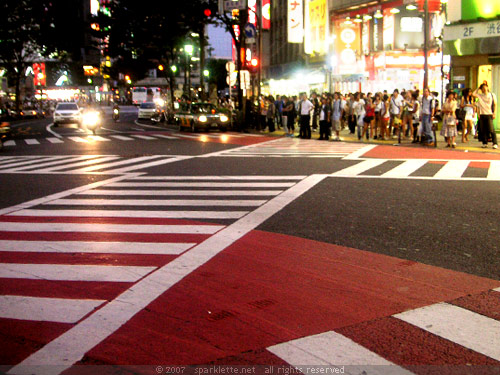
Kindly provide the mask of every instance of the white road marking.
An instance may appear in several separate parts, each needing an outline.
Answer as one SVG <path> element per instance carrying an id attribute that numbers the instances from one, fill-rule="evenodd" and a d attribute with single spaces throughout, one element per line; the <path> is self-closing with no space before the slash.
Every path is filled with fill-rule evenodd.
<path id="1" fill-rule="evenodd" d="M 330 330 L 329 332 L 302 338 L 288 342 L 269 347 L 267 350 L 300 370 L 301 366 L 332 366 L 344 371 L 349 374 L 392 375 L 410 375 L 412 373 L 403 368 L 398 366 L 340 334 Z"/>
<path id="2" fill-rule="evenodd" d="M 452 161 L 448 161 L 434 176 L 434 178 L 441 179 L 452 179 L 461 178 L 463 174 L 469 165 L 469 161 L 465 160 L 454 160 Z"/>
<path id="3" fill-rule="evenodd" d="M 156 140 L 158 139 L 150 136 L 138 135 L 131 135 L 134 137 L 139 139 L 148 140 Z"/>
<path id="4" fill-rule="evenodd" d="M 460 307 L 445 303 L 436 304 L 394 315 L 394 317 L 441 337 L 494 359 L 500 362 L 500 322 L 498 321 Z"/>
<path id="5" fill-rule="evenodd" d="M 206 263 L 236 241 L 241 238 L 326 178 L 326 175 L 314 175 L 305 179 L 241 219 L 227 227 L 146 277 L 95 313 L 91 315 L 33 354 L 11 369 L 8 373 L 17 374 L 29 374 L 40 371 L 49 371 L 54 374 L 59 374 L 81 359 L 86 353 L 112 334 L 139 312 L 161 295 L 188 275 Z"/>
<path id="6" fill-rule="evenodd" d="M 155 125 L 142 124 L 136 120 L 135 119 L 135 124 L 139 126 L 150 128 L 153 128 L 165 130 L 165 128 L 164 127 L 154 126 Z M 142 130 L 141 128 L 140 130 Z"/>
<path id="7" fill-rule="evenodd" d="M 110 135 L 111 138 L 120 139 L 118 140 L 127 141 L 133 141 L 134 139 L 129 137 L 118 135 Z"/>
<path id="8" fill-rule="evenodd" d="M 110 224 L 88 223 L 43 223 L 21 222 L 0 222 L 0 232 L 77 232 L 100 233 L 132 233 L 155 234 L 211 234 L 215 233 L 224 227 L 220 225 L 157 225 L 135 224 Z"/>
<path id="9" fill-rule="evenodd" d="M 175 255 L 180 254 L 196 245 L 196 243 L 164 243 L 132 242 L 122 243 L 124 242 L 101 242 L 79 241 L 20 241 L 0 240 L 0 251 L 17 252 L 50 253 L 80 253 L 103 254 L 131 254 L 154 255 Z"/>
<path id="10" fill-rule="evenodd" d="M 0 296 L 0 318 L 24 320 L 56 322 L 63 323 L 75 323 L 104 303 L 104 300 L 93 300 L 89 299 L 85 300 L 54 298 L 31 297 L 10 295 L 8 296 Z"/>
<path id="11" fill-rule="evenodd" d="M 55 156 L 49 157 L 45 156 L 40 156 L 36 158 L 25 159 L 21 159 L 24 161 L 20 161 L 10 162 L 8 164 L 4 164 L 0 166 L 0 168 L 17 167 L 28 165 L 36 165 L 41 163 L 55 160 L 59 160 L 71 158 L 71 155 L 67 155 L 65 156 Z"/>
<path id="12" fill-rule="evenodd" d="M 407 177 L 419 169 L 427 163 L 427 160 L 418 159 L 406 161 L 389 171 L 381 175 L 381 177 L 399 178 L 403 178 Z"/>
<path id="13" fill-rule="evenodd" d="M 37 164 L 31 164 L 27 166 L 12 168 L 5 170 L 7 172 L 13 172 L 24 171 L 28 170 L 33 169 L 38 172 L 41 168 L 57 165 L 69 163 L 75 161 L 91 159 L 95 157 L 90 155 L 84 155 L 86 156 L 70 157 L 66 157 L 65 159 L 61 159 L 54 161 L 48 162 L 44 162 Z"/>
<path id="14" fill-rule="evenodd" d="M 59 138 L 55 137 L 47 137 L 46 139 L 51 143 L 64 143 L 64 141 Z"/>
<path id="15" fill-rule="evenodd" d="M 148 211 L 126 210 L 120 210 L 116 211 L 110 210 L 46 210 L 28 209 L 9 214 L 12 216 L 28 216 L 32 217 L 36 216 L 53 217 L 122 217 L 145 218 L 164 218 L 187 219 L 239 219 L 248 213 L 248 211 Z"/>
<path id="16" fill-rule="evenodd" d="M 79 195 L 118 196 L 275 196 L 280 194 L 283 190 L 207 190 L 113 190 L 93 189 L 95 190 L 90 190 L 79 193 Z"/>
<path id="17" fill-rule="evenodd" d="M 35 279 L 61 281 L 83 281 L 106 282 L 135 282 L 139 280 L 156 269 L 158 267 L 118 266 L 94 265 L 39 264 L 0 263 L 0 278 L 27 279 Z"/>
<path id="18" fill-rule="evenodd" d="M 75 142 L 80 143 L 86 143 L 90 142 L 86 139 L 80 137 L 74 136 L 69 136 L 71 137 L 66 137 L 69 139 Z"/>
<path id="19" fill-rule="evenodd" d="M 13 140 L 9 140 L 7 141 L 6 141 L 2 144 L 5 146 L 16 146 L 16 142 Z"/>
<path id="20" fill-rule="evenodd" d="M 284 188 L 293 186 L 296 182 L 290 183 L 285 182 L 275 183 L 263 183 L 253 182 L 249 183 L 241 182 L 193 182 L 143 182 L 139 183 L 131 182 L 124 182 L 122 183 L 115 183 L 107 185 L 110 187 L 183 187 L 190 188 L 194 187 L 201 188 L 240 188 L 244 187 L 255 188 Z"/>
<path id="21" fill-rule="evenodd" d="M 58 138 L 62 138 L 62 136 L 56 132 L 52 130 L 52 128 L 54 124 L 52 123 L 46 126 L 46 131 L 52 134 L 53 135 Z"/>
<path id="22" fill-rule="evenodd" d="M 347 168 L 343 169 L 332 174 L 331 176 L 341 176 L 354 177 L 360 174 L 378 166 L 386 162 L 386 159 L 369 159 Z"/>
<path id="23" fill-rule="evenodd" d="M 177 140 L 178 138 L 178 137 L 166 135 L 160 134 L 154 134 L 155 137 L 157 137 L 173 140 Z"/>
<path id="24" fill-rule="evenodd" d="M 214 181 L 223 180 L 221 181 L 230 180 L 302 180 L 308 176 L 261 176 L 253 175 L 251 176 L 140 176 L 133 179 L 134 180 L 139 180 L 143 181 L 152 180 L 161 181 L 192 180 L 210 180 Z"/>
<path id="25" fill-rule="evenodd" d="M 27 202 L 1 209 L 0 210 L 0 215 L 6 215 L 14 212 L 20 210 L 32 207 L 43 204 L 46 202 L 62 198 L 85 191 L 97 188 L 105 185 L 109 183 L 123 180 L 134 176 L 127 175 L 119 176 L 101 181 L 96 182 L 57 193 L 44 197 L 35 199 Z"/>
<path id="26" fill-rule="evenodd" d="M 26 144 L 31 145 L 36 145 L 41 143 L 36 139 L 25 139 L 24 142 L 25 140 Z"/>
<path id="27" fill-rule="evenodd" d="M 168 157 L 168 156 L 163 159 L 146 163 L 139 164 L 132 166 L 122 168 L 114 169 L 106 171 L 108 173 L 126 173 L 140 169 L 143 169 L 157 166 L 175 162 L 182 160 L 186 160 L 194 157 L 191 156 L 187 157 Z"/>
<path id="28" fill-rule="evenodd" d="M 91 140 L 94 141 L 101 141 L 108 142 L 111 140 L 106 138 L 105 138 L 101 136 L 95 135 L 90 135 L 86 138 Z"/>
<path id="29" fill-rule="evenodd" d="M 162 156 L 147 156 L 143 157 L 133 158 L 128 158 L 124 160 L 114 162 L 110 163 L 96 165 L 83 168 L 74 170 L 73 172 L 90 172 L 98 170 L 101 170 L 118 166 L 122 165 L 131 164 L 144 161 L 150 160 L 161 157 Z"/>
<path id="30" fill-rule="evenodd" d="M 145 206 L 149 207 L 164 206 L 197 206 L 195 207 L 209 206 L 244 207 L 260 206 L 267 201 L 265 200 L 210 200 L 206 199 L 200 200 L 182 200 L 178 199 L 172 200 L 150 199 L 60 199 L 47 203 L 48 205 L 89 206 Z"/>
<path id="31" fill-rule="evenodd" d="M 355 160 L 360 158 L 360 157 L 368 152 L 373 149 L 377 147 L 377 145 L 370 145 L 363 147 L 358 150 L 351 153 L 346 157 L 345 156 L 344 160 Z"/>
<path id="32" fill-rule="evenodd" d="M 90 160 L 67 164 L 60 166 L 38 169 L 37 172 L 40 173 L 59 171 L 61 170 L 74 168 L 91 164 L 93 165 L 95 164 L 118 159 L 120 158 L 117 156 L 108 156 L 106 157 L 101 157 Z"/>
<path id="33" fill-rule="evenodd" d="M 497 161 L 490 161 L 490 166 L 488 172 L 487 179 L 500 180 L 500 161 L 496 160 Z"/>

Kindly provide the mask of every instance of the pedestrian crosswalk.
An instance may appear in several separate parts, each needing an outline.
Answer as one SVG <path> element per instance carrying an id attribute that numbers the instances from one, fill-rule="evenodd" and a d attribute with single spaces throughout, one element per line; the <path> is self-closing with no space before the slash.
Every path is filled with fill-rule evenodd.
<path id="1" fill-rule="evenodd" d="M 68 323 L 76 325 L 54 341 L 26 359 L 23 363 L 30 366 L 47 363 L 62 365 L 62 369 L 57 369 L 52 373 L 58 373 L 75 362 L 79 357 L 105 337 L 113 332 L 162 293 L 179 278 L 195 269 L 260 223 L 296 197 L 303 188 L 308 189 L 322 179 L 314 179 L 302 186 L 307 176 L 172 176 L 150 177 L 137 174 L 116 177 L 4 209 L 0 218 L 0 318 L 21 321 L 36 321 L 55 324 Z M 186 194 L 197 198 L 185 199 Z M 279 201 L 271 204 L 279 195 Z"/>
<path id="2" fill-rule="evenodd" d="M 500 322 L 496 319 L 484 315 L 484 311 L 474 311 L 478 306 L 465 308 L 452 302 L 443 302 L 400 313 L 373 321 L 305 337 L 268 347 L 267 350 L 299 370 L 307 370 L 307 366 L 327 366 L 340 371 L 335 373 L 381 375 L 390 374 L 420 374 L 424 367 L 428 370 L 422 373 L 457 373 L 478 374 L 493 373 L 500 368 Z M 493 291 L 489 292 L 496 295 L 497 301 L 500 293 Z M 429 372 L 431 365 L 435 365 L 434 371 Z M 492 311 L 499 307 L 492 305 Z"/>
<path id="3" fill-rule="evenodd" d="M 301 181 L 306 176 L 175 176 L 155 177 L 133 176 L 124 178 L 119 182 L 108 182 L 97 187 L 70 193 L 59 198 L 39 201 L 33 205 L 25 204 L 13 208 L 6 215 L 0 216 L 0 280 L 11 279 L 37 280 L 42 288 L 49 281 L 133 283 L 138 281 L 161 266 L 210 237 Z M 39 295 L 36 287 L 34 291 L 26 290 L 24 295 L 0 295 L 0 318 L 36 320 L 56 322 L 74 323 L 107 301 L 103 300 L 74 299 L 69 295 L 62 302 L 54 299 L 50 292 Z M 78 254 L 84 259 L 78 264 L 67 263 L 66 254 Z M 5 262 L 5 254 L 17 254 L 19 261 L 13 261 Z M 136 256 L 151 257 L 144 265 L 144 259 Z M 185 193 L 197 199 L 184 199 Z M 99 261 L 106 254 L 106 264 Z M 136 257 L 122 259 L 124 255 Z M 185 219 L 197 219 L 195 223 Z"/>
<path id="4" fill-rule="evenodd" d="M 342 158 L 362 149 L 366 148 L 366 145 L 358 143 L 330 142 L 325 141 L 290 138 L 280 138 L 273 141 L 230 150 L 219 154 L 218 156 L 231 157 L 299 157 L 322 158 Z"/>
<path id="5" fill-rule="evenodd" d="M 165 155 L 157 155 L 133 157 L 123 157 L 115 155 L 57 155 L 55 156 L 32 156 L 0 157 L 0 173 L 27 174 L 87 174 L 91 173 L 100 174 L 121 174 L 134 172 L 184 159 L 185 157 Z"/>
<path id="6" fill-rule="evenodd" d="M 165 133 L 156 133 L 154 132 L 146 134 L 132 134 L 128 133 L 120 134 L 92 135 L 80 134 L 55 137 L 30 138 L 9 140 L 4 142 L 4 146 L 9 147 L 24 145 L 32 146 L 48 144 L 60 144 L 69 143 L 86 144 L 100 142 L 104 142 L 123 141 L 127 142 L 132 141 L 145 141 L 174 140 L 187 139 L 205 141 L 210 139 L 227 141 L 231 138 L 238 138 L 251 137 L 256 135 L 250 134 L 224 133 L 208 134 L 186 134 L 179 132 L 172 131 Z"/>
<path id="7" fill-rule="evenodd" d="M 366 159 L 360 160 L 355 164 L 333 173 L 329 176 L 336 177 L 377 178 L 406 179 L 422 179 L 476 181 L 500 181 L 500 161 L 490 160 L 481 161 L 473 160 L 435 160 L 425 159 L 403 160 L 381 159 Z"/>

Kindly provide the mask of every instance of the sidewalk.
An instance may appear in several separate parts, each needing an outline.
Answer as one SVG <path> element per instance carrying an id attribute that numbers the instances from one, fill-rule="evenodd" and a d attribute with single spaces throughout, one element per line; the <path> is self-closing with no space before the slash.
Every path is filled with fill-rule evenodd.
<path id="1" fill-rule="evenodd" d="M 363 139 L 359 141 L 356 134 L 350 134 L 347 128 L 340 132 L 340 137 L 343 142 L 350 142 L 370 144 L 389 146 L 401 146 L 406 147 L 419 148 L 423 150 L 430 149 L 448 150 L 470 152 L 476 152 L 500 154 L 500 149 L 493 149 L 491 142 L 488 144 L 488 148 L 482 148 L 482 144 L 476 139 L 469 137 L 469 142 L 465 143 L 461 143 L 461 134 L 460 132 L 456 139 L 456 148 L 446 148 L 447 144 L 443 137 L 439 135 L 439 130 L 437 133 L 437 147 L 427 147 L 420 144 L 413 144 L 411 139 L 402 139 L 400 145 L 397 138 L 386 140 Z M 285 136 L 283 129 L 278 129 L 274 132 L 270 133 L 267 129 L 263 131 L 257 131 L 254 129 L 249 129 L 251 133 L 259 134 L 267 136 L 274 136 L 278 137 Z M 319 139 L 319 131 L 312 131 L 312 139 Z M 296 129 L 294 136 L 298 138 L 298 130 Z M 500 133 L 496 136 L 500 138 Z"/>

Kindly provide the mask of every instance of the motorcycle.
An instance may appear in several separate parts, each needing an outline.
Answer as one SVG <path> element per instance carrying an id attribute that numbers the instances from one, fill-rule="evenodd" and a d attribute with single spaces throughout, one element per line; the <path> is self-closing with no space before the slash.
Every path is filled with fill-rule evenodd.
<path id="1" fill-rule="evenodd" d="M 99 112 L 94 110 L 90 110 L 83 113 L 82 124 L 85 127 L 89 130 L 95 135 L 97 130 L 100 126 L 100 121 L 101 121 Z"/>
<path id="2" fill-rule="evenodd" d="M 4 122 L 0 124 L 0 150 L 2 150 L 4 141 L 5 141 L 11 138 L 11 130 L 10 125 L 8 122 Z"/>
<path id="3" fill-rule="evenodd" d="M 116 108 L 113 108 L 113 112 L 112 117 L 113 121 L 115 122 L 119 121 L 120 111 L 118 107 L 114 107 Z"/>

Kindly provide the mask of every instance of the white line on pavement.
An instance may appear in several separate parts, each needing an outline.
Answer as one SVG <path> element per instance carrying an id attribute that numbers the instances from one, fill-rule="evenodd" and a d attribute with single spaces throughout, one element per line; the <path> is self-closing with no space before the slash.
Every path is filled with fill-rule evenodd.
<path id="1" fill-rule="evenodd" d="M 150 160 L 161 157 L 162 156 L 144 156 L 146 157 L 131 158 L 127 158 L 127 159 L 115 162 L 97 165 L 87 167 L 75 170 L 73 171 L 76 172 L 89 172 L 110 168 L 117 166 L 136 163 L 139 162 Z"/>
<path id="2" fill-rule="evenodd" d="M 343 169 L 332 174 L 331 176 L 357 176 L 362 173 L 367 171 L 380 165 L 386 162 L 386 159 L 369 159 L 347 168 Z"/>
<path id="3" fill-rule="evenodd" d="M 52 128 L 54 124 L 52 123 L 46 126 L 46 131 L 50 133 L 56 137 L 58 138 L 62 138 L 62 136 L 53 130 L 52 129 Z"/>
<path id="4" fill-rule="evenodd" d="M 406 161 L 389 171 L 381 175 L 381 177 L 391 177 L 395 178 L 400 177 L 407 177 L 419 169 L 427 163 L 427 160 L 418 159 Z"/>
<path id="5" fill-rule="evenodd" d="M 244 187 L 253 188 L 284 188 L 293 186 L 295 182 L 290 183 L 286 182 L 275 183 L 273 182 L 267 183 L 249 182 L 251 183 L 241 182 L 233 182 L 229 183 L 223 182 L 141 182 L 137 183 L 133 182 L 125 182 L 121 183 L 115 183 L 107 185 L 110 187 L 183 187 L 190 188 L 194 187 L 201 188 L 240 188 Z"/>
<path id="6" fill-rule="evenodd" d="M 490 165 L 488 172 L 487 179 L 500 180 L 500 161 L 492 161 L 491 160 Z"/>
<path id="7" fill-rule="evenodd" d="M 79 193 L 79 195 L 118 196 L 275 196 L 280 194 L 283 190 L 203 190 L 119 190 L 93 189 L 95 190 L 90 190 Z"/>
<path id="8" fill-rule="evenodd" d="M 25 139 L 23 140 L 27 143 L 25 144 L 32 145 L 36 145 L 41 143 L 36 139 Z"/>
<path id="9" fill-rule="evenodd" d="M 441 337 L 472 350 L 483 354 L 500 362 L 500 322 L 457 306 L 445 303 L 436 304 L 394 315 L 394 317 Z"/>
<path id="10" fill-rule="evenodd" d="M 230 180 L 302 180 L 308 176 L 263 176 L 253 175 L 251 176 L 142 176 L 134 178 L 133 180 L 139 180 L 143 181 L 148 180 L 166 181 L 187 180 L 210 180 L 214 181 L 223 180 L 221 181 Z"/>
<path id="11" fill-rule="evenodd" d="M 448 161 L 434 176 L 434 178 L 441 179 L 452 179 L 461 178 L 463 174 L 468 167 L 470 161 L 464 160 L 454 160 L 452 161 Z"/>
<path id="12" fill-rule="evenodd" d="M 62 138 L 52 137 L 47 137 L 46 139 L 51 143 L 64 143 L 64 141 L 60 139 Z"/>
<path id="13" fill-rule="evenodd" d="M 121 266 L 91 265 L 38 264 L 0 263 L 0 278 L 26 279 L 64 281 L 83 281 L 106 282 L 136 282 L 157 268 L 157 267 Z"/>
<path id="14" fill-rule="evenodd" d="M 185 251 L 196 245 L 196 243 L 167 243 L 129 242 L 125 243 L 121 242 L 61 241 L 20 241 L 0 240 L 0 251 L 15 252 L 52 253 L 79 253 L 102 254 L 131 254 L 154 255 L 175 255 L 180 254 Z"/>
<path id="15" fill-rule="evenodd" d="M 101 305 L 107 301 L 102 300 L 92 300 L 88 299 L 84 300 L 55 298 L 27 297 L 25 296 L 0 296 L 0 318 L 39 321 L 44 321 L 64 323 L 75 323 Z"/>
<path id="16" fill-rule="evenodd" d="M 267 348 L 267 350 L 300 370 L 300 366 L 316 366 L 320 365 L 337 367 L 340 370 L 348 366 L 348 374 L 392 375 L 408 375 L 413 374 L 401 367 L 397 366 L 375 353 L 367 349 L 344 336 L 333 331 L 307 337 L 280 344 Z"/>

